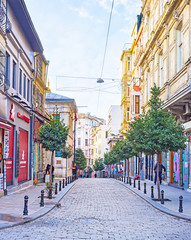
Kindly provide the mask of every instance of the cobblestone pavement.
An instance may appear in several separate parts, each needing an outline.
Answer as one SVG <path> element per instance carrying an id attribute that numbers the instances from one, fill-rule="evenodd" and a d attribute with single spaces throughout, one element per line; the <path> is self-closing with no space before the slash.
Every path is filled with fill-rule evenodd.
<path id="1" fill-rule="evenodd" d="M 9 239 L 20 239 L 24 240 L 33 239 L 37 240 L 46 239 L 93 239 L 97 240 L 102 239 L 137 239 L 135 240 L 144 239 L 191 239 L 191 222 L 175 218 L 160 212 L 152 207 L 146 202 L 116 181 L 112 179 L 80 179 L 76 184 L 61 201 L 61 208 L 55 209 L 43 217 L 30 223 L 7 229 L 0 230 L 0 240 Z"/>

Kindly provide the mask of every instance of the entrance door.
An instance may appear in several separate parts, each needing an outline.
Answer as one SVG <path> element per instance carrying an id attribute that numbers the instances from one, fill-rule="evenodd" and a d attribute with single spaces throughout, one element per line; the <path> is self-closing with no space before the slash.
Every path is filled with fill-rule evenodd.
<path id="1" fill-rule="evenodd" d="M 6 161 L 6 168 L 7 182 L 7 186 L 11 185 L 12 184 L 13 184 L 12 180 L 13 182 L 13 140 L 14 132 L 14 128 L 13 126 L 9 132 L 9 150 L 8 159 Z"/>
<path id="2" fill-rule="evenodd" d="M 28 163 L 28 132 L 23 132 L 25 131 L 20 130 L 19 139 L 19 172 L 18 181 L 20 182 L 26 180 L 27 180 Z"/>

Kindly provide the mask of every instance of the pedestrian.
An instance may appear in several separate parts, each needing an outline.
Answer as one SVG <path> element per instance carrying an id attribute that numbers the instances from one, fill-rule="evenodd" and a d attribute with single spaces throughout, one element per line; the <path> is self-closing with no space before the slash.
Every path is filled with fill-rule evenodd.
<path id="1" fill-rule="evenodd" d="M 97 174 L 95 173 L 94 175 L 96 179 L 97 175 Z"/>
<path id="2" fill-rule="evenodd" d="M 162 179 L 162 170 L 164 170 L 164 174 L 166 172 L 166 168 L 164 167 L 162 163 L 159 163 L 159 180 L 161 185 Z M 155 176 L 154 183 L 156 186 L 157 178 L 157 162 L 154 167 L 155 172 Z"/>

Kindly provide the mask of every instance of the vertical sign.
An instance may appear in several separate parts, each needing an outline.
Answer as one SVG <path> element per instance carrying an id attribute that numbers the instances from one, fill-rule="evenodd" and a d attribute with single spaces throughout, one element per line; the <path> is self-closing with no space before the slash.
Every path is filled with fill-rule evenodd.
<path id="1" fill-rule="evenodd" d="M 5 130 L 4 137 L 4 172 L 3 172 L 4 174 L 3 179 L 4 185 L 4 189 L 6 189 L 7 172 L 7 168 L 6 163 L 8 157 L 9 151 L 9 131 L 7 130 Z"/>

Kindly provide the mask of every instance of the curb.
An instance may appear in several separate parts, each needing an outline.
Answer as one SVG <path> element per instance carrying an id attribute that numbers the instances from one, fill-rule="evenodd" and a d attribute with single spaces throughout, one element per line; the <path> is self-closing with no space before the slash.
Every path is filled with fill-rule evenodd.
<path id="1" fill-rule="evenodd" d="M 55 204 L 47 205 L 38 211 L 34 213 L 29 216 L 23 218 L 23 221 L 19 222 L 9 223 L 11 222 L 7 223 L 0 224 L 0 230 L 7 228 L 9 228 L 31 222 L 45 215 L 55 208 L 57 205 L 62 199 L 71 189 L 76 183 L 76 181 L 72 183 L 69 183 L 71 184 L 66 186 L 69 186 L 64 188 L 54 200 Z"/>
<path id="2" fill-rule="evenodd" d="M 127 188 L 134 193 L 147 202 L 154 207 L 154 208 L 159 210 L 164 213 L 177 218 L 186 220 L 191 221 L 191 216 L 188 216 L 184 214 L 178 213 L 175 212 L 167 208 L 162 206 L 156 202 L 154 201 L 146 195 L 143 195 L 141 191 L 134 188 L 132 188 L 125 183 L 120 181 L 116 181 L 120 184 Z"/>

